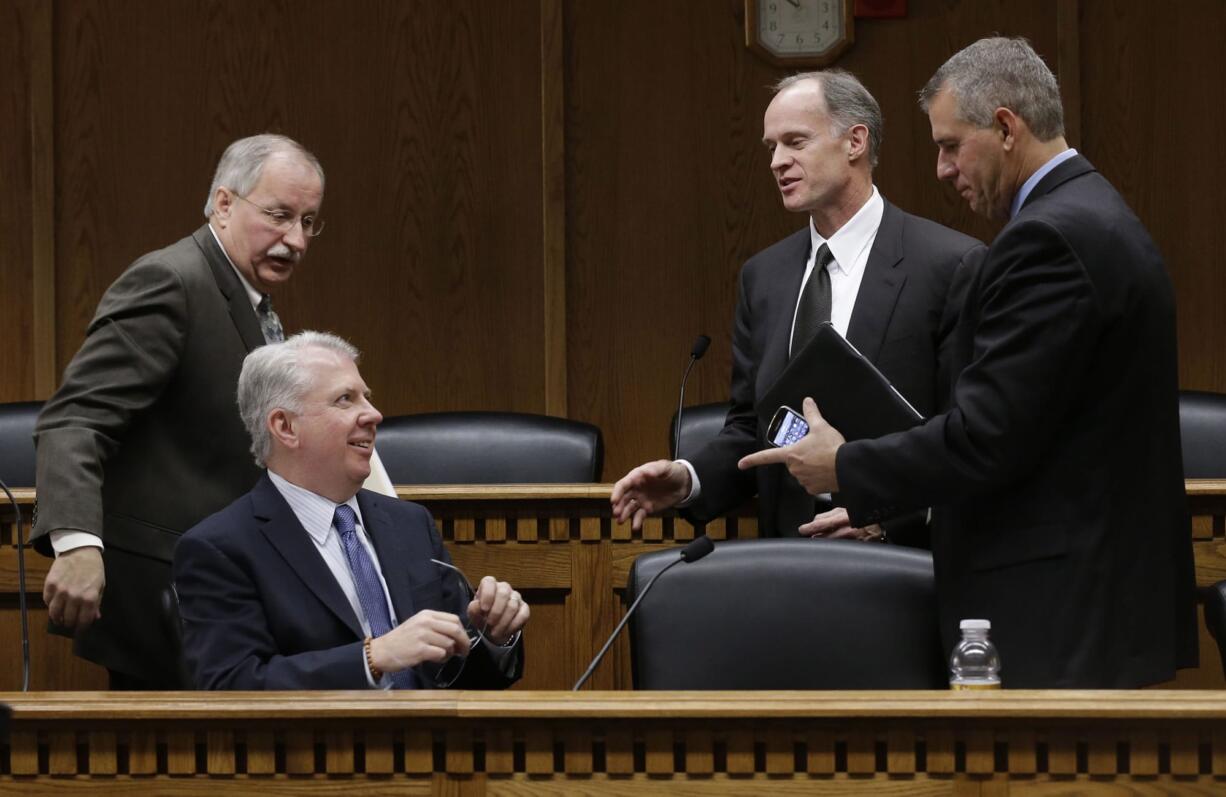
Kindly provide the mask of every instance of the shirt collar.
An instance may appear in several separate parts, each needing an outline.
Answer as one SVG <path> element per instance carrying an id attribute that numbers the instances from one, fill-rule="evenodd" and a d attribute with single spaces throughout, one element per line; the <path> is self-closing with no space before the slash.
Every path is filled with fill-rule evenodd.
<path id="1" fill-rule="evenodd" d="M 1041 179 L 1051 172 L 1055 167 L 1078 154 L 1074 148 L 1069 148 L 1051 158 L 1028 178 L 1013 198 L 1010 211 L 1010 218 L 1015 217 L 1020 211 L 1026 199 Z"/>
<path id="2" fill-rule="evenodd" d="M 254 309 L 258 306 L 265 295 L 257 290 L 250 284 L 245 276 L 234 264 L 212 225 L 210 222 L 209 229 L 223 254 L 243 286 Z"/>
<path id="3" fill-rule="evenodd" d="M 268 474 L 273 484 L 286 500 L 301 524 L 317 545 L 322 546 L 332 532 L 334 516 L 337 504 L 331 500 L 290 482 L 269 469 Z M 356 494 L 343 503 L 354 510 L 358 525 L 364 525 Z"/>
<path id="4" fill-rule="evenodd" d="M 874 184 L 870 197 L 848 222 L 841 227 L 828 239 L 823 238 L 816 229 L 810 218 L 811 247 L 810 251 L 811 257 L 825 242 L 835 259 L 834 266 L 845 274 L 851 273 L 864 249 L 871 244 L 880 225 L 884 210 L 884 202 Z"/>

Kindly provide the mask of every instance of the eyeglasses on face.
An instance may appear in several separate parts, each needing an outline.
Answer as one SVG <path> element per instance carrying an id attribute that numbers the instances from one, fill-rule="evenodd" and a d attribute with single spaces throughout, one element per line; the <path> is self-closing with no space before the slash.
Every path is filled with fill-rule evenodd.
<path id="1" fill-rule="evenodd" d="M 316 237 L 322 233 L 324 226 L 324 221 L 312 215 L 297 215 L 282 209 L 270 209 L 251 201 L 246 197 L 236 192 L 232 192 L 235 197 L 258 209 L 262 213 L 270 227 L 283 234 L 289 233 L 295 225 L 300 223 L 304 235 L 308 237 Z"/>

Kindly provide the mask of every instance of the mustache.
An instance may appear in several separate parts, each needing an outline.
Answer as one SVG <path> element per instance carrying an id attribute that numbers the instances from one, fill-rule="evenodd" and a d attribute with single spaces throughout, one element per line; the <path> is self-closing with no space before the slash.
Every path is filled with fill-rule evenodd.
<path id="1" fill-rule="evenodd" d="M 275 244 L 267 250 L 266 256 L 290 261 L 295 264 L 300 261 L 301 253 L 291 249 L 283 243 L 280 242 Z"/>

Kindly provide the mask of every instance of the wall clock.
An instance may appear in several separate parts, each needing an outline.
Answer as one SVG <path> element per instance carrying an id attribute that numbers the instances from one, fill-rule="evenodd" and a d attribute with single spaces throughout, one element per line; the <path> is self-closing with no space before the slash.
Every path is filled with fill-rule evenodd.
<path id="1" fill-rule="evenodd" d="M 818 67 L 830 64 L 853 43 L 853 0 L 745 0 L 746 46 L 773 64 L 788 67 Z"/>

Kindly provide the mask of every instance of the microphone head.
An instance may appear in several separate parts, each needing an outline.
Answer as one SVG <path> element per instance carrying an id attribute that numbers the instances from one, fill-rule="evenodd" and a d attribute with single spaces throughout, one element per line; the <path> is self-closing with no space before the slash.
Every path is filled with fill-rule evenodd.
<path id="1" fill-rule="evenodd" d="M 704 534 L 683 547 L 680 553 L 680 558 L 685 561 L 691 563 L 700 559 L 713 552 L 714 548 L 714 543 L 708 535 Z"/>
<path id="2" fill-rule="evenodd" d="M 712 340 L 706 334 L 701 334 L 695 341 L 691 351 L 691 357 L 695 360 L 701 359 L 705 354 Z"/>

